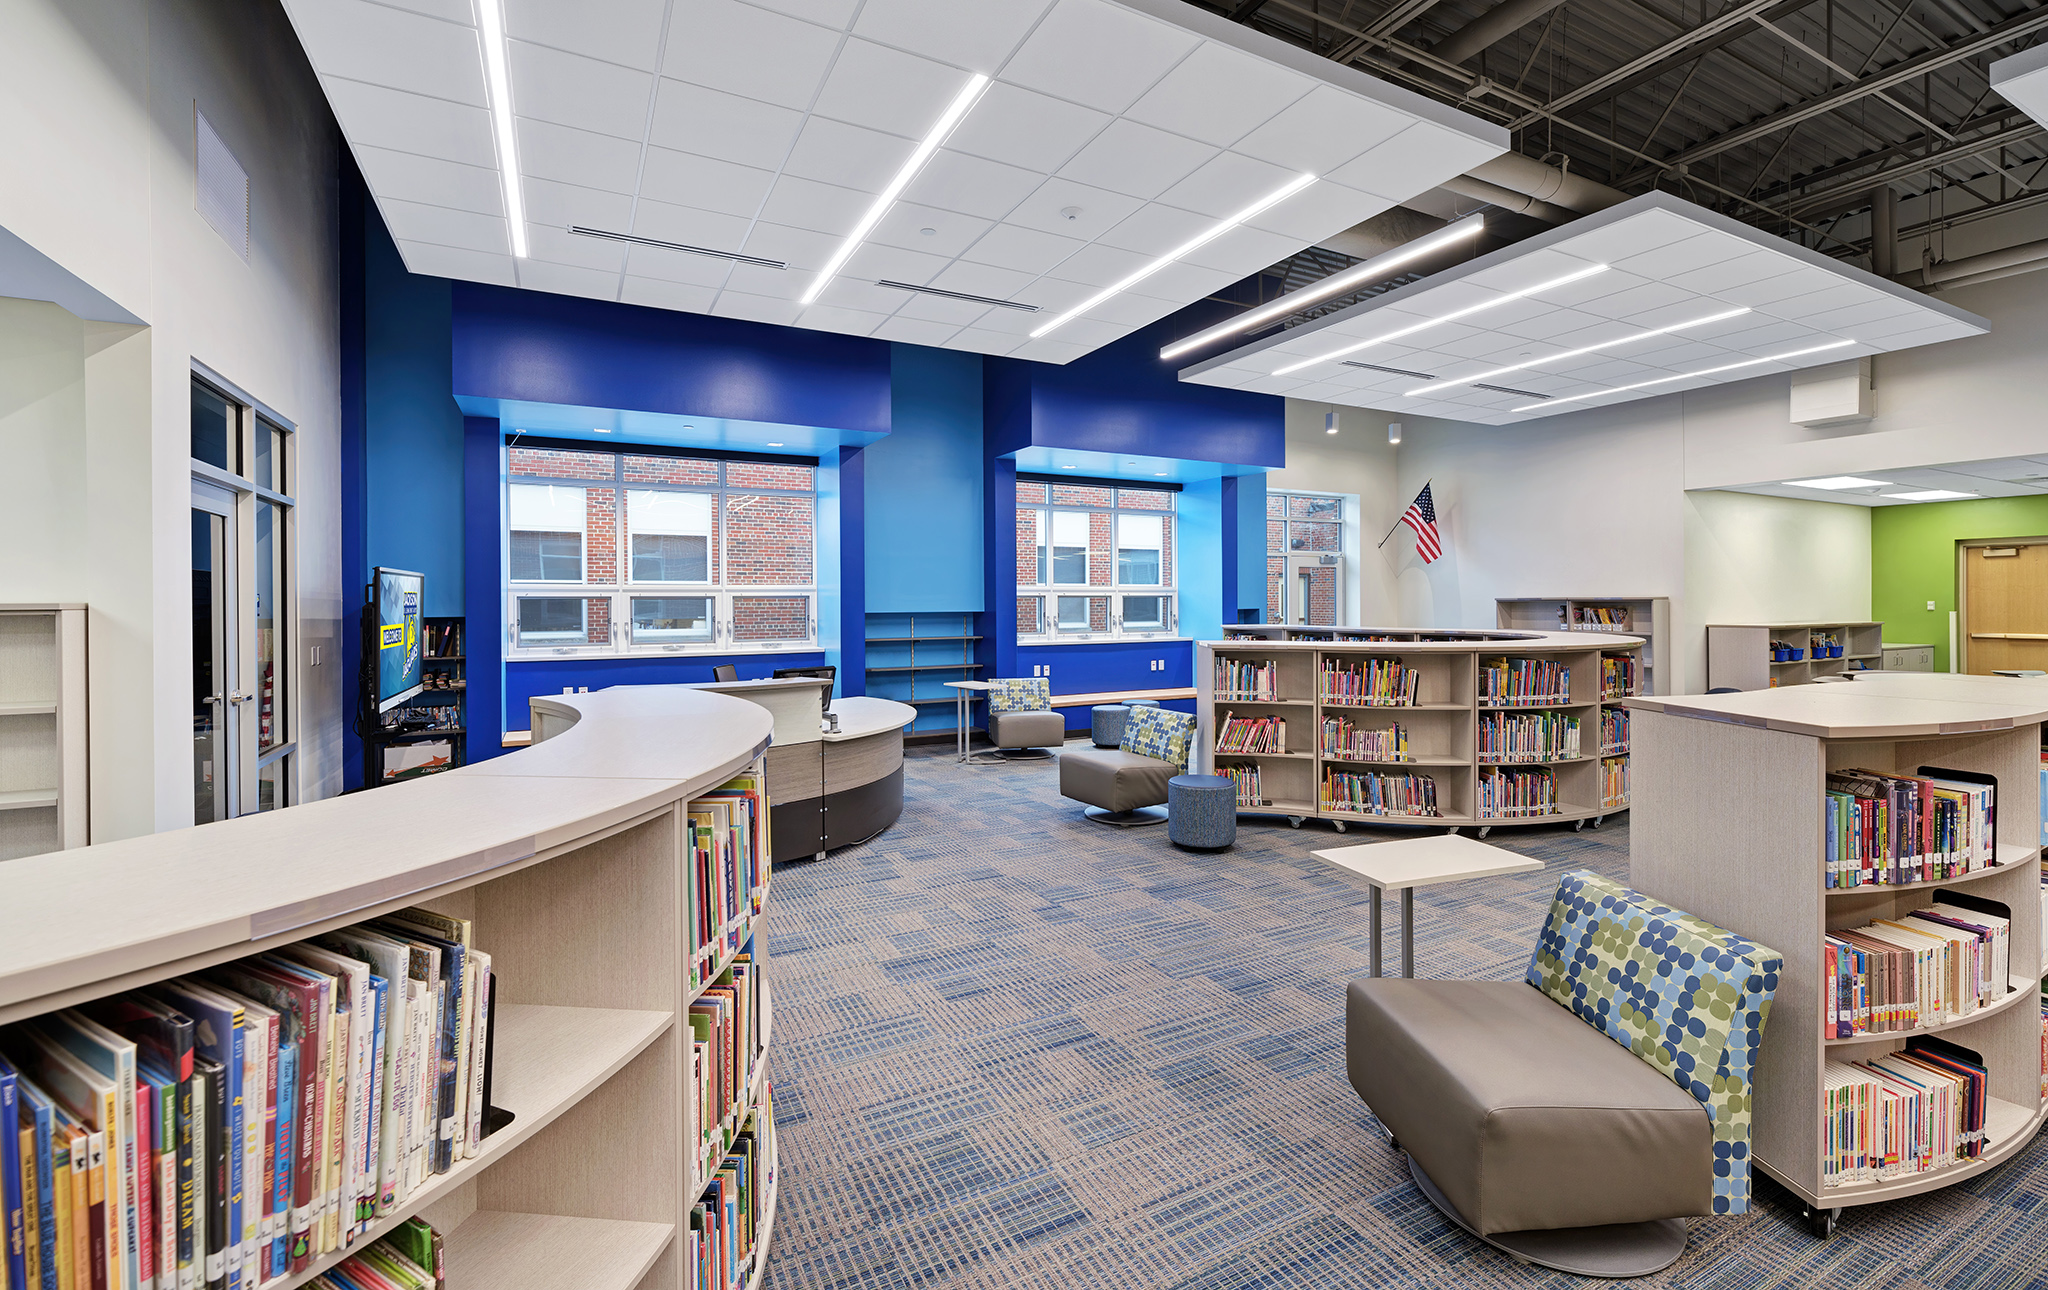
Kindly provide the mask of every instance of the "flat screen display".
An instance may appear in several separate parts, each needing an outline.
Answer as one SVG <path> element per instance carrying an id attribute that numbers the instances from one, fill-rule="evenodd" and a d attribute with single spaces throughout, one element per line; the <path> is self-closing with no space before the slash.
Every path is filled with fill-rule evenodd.
<path id="1" fill-rule="evenodd" d="M 423 574 L 379 567 L 373 573 L 373 604 L 376 612 L 377 708 L 380 713 L 423 690 Z"/>

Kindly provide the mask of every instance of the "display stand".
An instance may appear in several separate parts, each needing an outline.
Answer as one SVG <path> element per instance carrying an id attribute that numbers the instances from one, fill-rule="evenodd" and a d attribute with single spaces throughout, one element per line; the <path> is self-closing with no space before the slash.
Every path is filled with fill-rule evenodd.
<path id="1" fill-rule="evenodd" d="M 84 604 L 0 604 L 0 861 L 86 845 L 89 840 L 86 675 L 87 610 Z"/>
<path id="2" fill-rule="evenodd" d="M 1753 690 L 1804 684 L 1824 678 L 1881 670 L 1883 662 L 1882 622 L 1812 622 L 1706 626 L 1707 688 Z"/>

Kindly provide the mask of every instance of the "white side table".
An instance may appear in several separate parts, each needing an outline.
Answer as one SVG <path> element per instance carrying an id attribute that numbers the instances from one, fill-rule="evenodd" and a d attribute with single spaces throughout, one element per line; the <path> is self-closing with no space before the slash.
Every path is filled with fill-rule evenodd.
<path id="1" fill-rule="evenodd" d="M 964 763 L 970 760 L 970 734 L 971 706 L 977 694 L 984 695 L 990 688 L 990 682 L 979 680 L 947 681 L 942 684 L 956 691 L 956 744 L 957 760 Z"/>
<path id="2" fill-rule="evenodd" d="M 1334 867 L 1357 874 L 1371 884 L 1370 909 L 1371 977 L 1382 977 L 1382 895 L 1386 889 L 1399 889 L 1401 898 L 1402 946 L 1401 977 L 1414 977 L 1414 916 L 1413 891 L 1415 887 L 1544 868 L 1542 862 L 1464 836 L 1447 834 L 1313 851 L 1311 855 Z"/>

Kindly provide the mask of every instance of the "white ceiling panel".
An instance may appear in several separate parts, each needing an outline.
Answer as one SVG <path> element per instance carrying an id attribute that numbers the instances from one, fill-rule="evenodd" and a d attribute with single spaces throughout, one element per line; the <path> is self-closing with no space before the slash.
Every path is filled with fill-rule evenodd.
<path id="1" fill-rule="evenodd" d="M 1355 405 L 1492 424 L 1509 423 L 1982 334 L 1990 325 L 1975 315 L 1662 193 L 1651 193 L 1182 369 L 1181 380 L 1277 393 L 1314 387 L 1351 387 Z M 1362 370 L 1348 363 L 1366 363 L 1432 375 L 1430 381 Z M 1514 298 L 1509 294 L 1574 273 L 1579 279 Z M 1693 328 L 1678 325 L 1741 308 L 1751 311 Z M 1477 382 L 1529 393 L 1505 395 L 1475 388 Z M 1726 266 L 1730 281 L 1716 281 L 1715 266 Z M 1392 340 L 1389 334 L 1421 324 L 1420 329 Z"/>
<path id="2" fill-rule="evenodd" d="M 380 206 L 414 270 L 669 308 L 1065 363 L 1504 151 L 1503 130 L 1175 0 L 609 0 L 599 7 L 507 0 L 507 50 L 529 260 L 513 264 L 474 6 L 457 0 L 284 0 Z M 799 301 L 975 73 L 992 81 L 808 309 Z M 568 225 L 779 262 L 778 268 L 568 234 Z M 1143 268 L 1143 281 L 1069 319 L 1060 315 Z M 987 297 L 963 302 L 874 284 L 883 278 Z M 1237 228 L 1226 222 L 1292 184 L 1297 189 Z M 1160 259 L 1205 236 L 1184 263 Z M 1033 303 L 1038 313 L 993 307 L 988 301 Z"/>

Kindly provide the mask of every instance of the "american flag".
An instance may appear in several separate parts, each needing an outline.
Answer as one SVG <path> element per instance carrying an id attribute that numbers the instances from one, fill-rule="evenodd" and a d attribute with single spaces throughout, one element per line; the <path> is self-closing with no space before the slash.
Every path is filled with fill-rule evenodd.
<path id="1" fill-rule="evenodd" d="M 1397 522 L 1412 529 L 1417 537 L 1417 551 L 1424 564 L 1432 562 L 1442 554 L 1441 540 L 1436 525 L 1436 518 L 1430 484 L 1426 484 Z"/>

